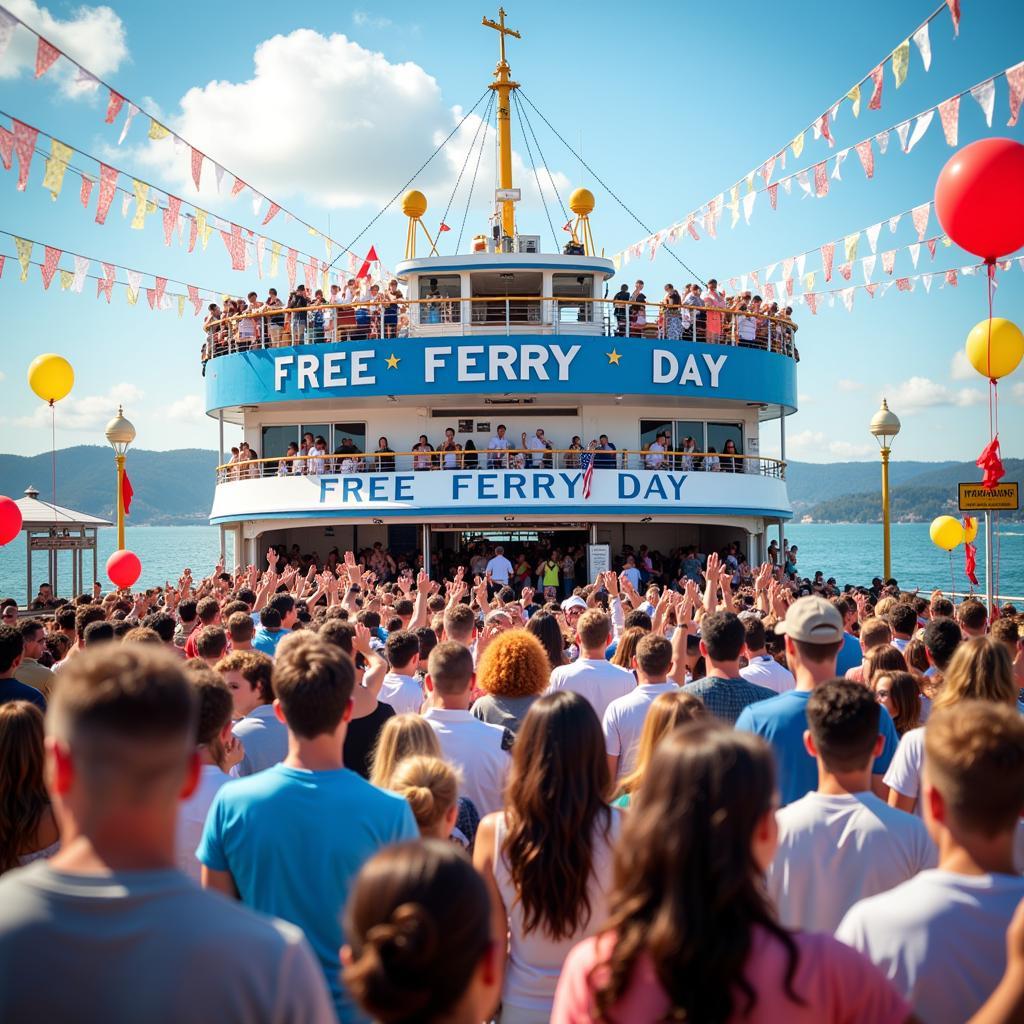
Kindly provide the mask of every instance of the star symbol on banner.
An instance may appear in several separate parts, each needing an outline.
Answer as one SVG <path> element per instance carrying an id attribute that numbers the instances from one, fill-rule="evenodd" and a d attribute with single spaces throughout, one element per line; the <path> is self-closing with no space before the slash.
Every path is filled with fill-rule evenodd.
<path id="1" fill-rule="evenodd" d="M 389 357 L 386 358 L 386 364 L 388 369 L 397 369 L 401 357 L 396 357 L 393 352 Z"/>
<path id="2" fill-rule="evenodd" d="M 619 365 L 622 357 L 620 353 L 619 353 L 614 349 L 610 352 L 605 353 L 607 355 L 609 364 Z"/>

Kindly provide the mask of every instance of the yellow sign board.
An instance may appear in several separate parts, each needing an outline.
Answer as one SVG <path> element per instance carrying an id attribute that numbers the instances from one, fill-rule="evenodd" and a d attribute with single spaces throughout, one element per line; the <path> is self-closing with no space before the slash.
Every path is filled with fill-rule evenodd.
<path id="1" fill-rule="evenodd" d="M 1017 481 L 1000 484 L 991 489 L 985 489 L 980 483 L 959 483 L 959 510 L 964 511 L 984 511 L 989 510 L 1014 511 L 1019 508 L 1019 486 Z"/>

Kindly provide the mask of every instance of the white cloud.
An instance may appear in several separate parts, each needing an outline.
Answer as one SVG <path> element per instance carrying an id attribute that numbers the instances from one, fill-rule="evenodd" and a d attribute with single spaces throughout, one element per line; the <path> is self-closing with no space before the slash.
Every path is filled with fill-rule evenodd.
<path id="1" fill-rule="evenodd" d="M 32 0 L 5 0 L 5 4 L 12 13 L 98 76 L 106 77 L 117 70 L 128 55 L 125 27 L 117 13 L 108 6 L 81 6 L 74 9 L 71 16 L 62 20 Z M 14 79 L 25 73 L 34 74 L 37 40 L 30 32 L 18 26 L 0 65 L 0 79 Z M 64 95 L 76 97 L 96 94 L 96 83 L 77 79 L 77 71 L 66 61 L 60 59 L 45 76 L 59 82 Z"/>
<path id="2" fill-rule="evenodd" d="M 390 18 L 371 15 L 367 12 L 363 10 L 354 10 L 352 16 L 352 21 L 355 26 L 379 30 L 390 28 L 394 23 Z"/>
<path id="3" fill-rule="evenodd" d="M 838 440 L 832 440 L 823 432 L 807 429 L 793 434 L 787 437 L 787 457 L 811 461 L 829 461 L 860 460 L 873 455 L 877 448 L 869 443 L 856 443 Z"/>
<path id="4" fill-rule="evenodd" d="M 1011 388 L 1011 394 L 1014 399 L 1020 401 L 1024 401 L 1024 382 L 1015 382 Z"/>
<path id="5" fill-rule="evenodd" d="M 464 109 L 445 105 L 438 82 L 414 62 L 395 63 L 340 34 L 325 36 L 308 28 L 265 40 L 255 49 L 253 75 L 243 82 L 215 81 L 189 90 L 180 100 L 180 113 L 168 115 L 166 123 L 201 149 L 278 201 L 298 195 L 323 208 L 347 208 L 385 203 L 400 189 L 410 172 L 438 146 L 464 115 Z M 481 118 L 473 114 L 416 182 L 432 205 L 427 221 L 439 218 Z M 188 156 L 164 140 L 145 144 L 134 157 L 165 175 L 171 188 L 184 196 L 195 195 Z M 483 203 L 490 191 L 481 184 L 490 180 L 493 164 L 493 129 L 488 129 L 476 194 Z M 537 194 L 532 173 L 517 153 L 513 168 L 525 195 Z M 215 196 L 214 170 L 207 162 L 202 173 L 203 196 Z M 560 190 L 567 190 L 568 178 L 554 174 Z"/>
<path id="6" fill-rule="evenodd" d="M 69 396 L 56 404 L 56 424 L 59 438 L 62 431 L 92 432 L 96 433 L 95 443 L 103 443 L 102 432 L 108 422 L 116 416 L 119 403 L 130 406 L 140 402 L 144 393 L 132 383 L 122 382 L 110 388 L 106 395 Z M 0 422 L 28 429 L 49 429 L 51 420 L 49 406 L 40 403 L 30 415 L 18 417 L 0 417 Z"/>
<path id="7" fill-rule="evenodd" d="M 981 390 L 974 388 L 953 389 L 926 377 L 914 376 L 894 387 L 888 388 L 885 393 L 890 406 L 897 415 L 910 414 L 929 408 L 948 406 L 967 407 L 985 403 L 985 395 Z"/>
<path id="8" fill-rule="evenodd" d="M 954 380 L 967 380 L 976 379 L 978 373 L 971 364 L 967 357 L 966 352 L 962 349 L 958 349 L 954 354 L 951 361 L 950 370 L 950 377 Z"/>
<path id="9" fill-rule="evenodd" d="M 166 417 L 171 420 L 182 422 L 193 422 L 202 417 L 205 411 L 202 398 L 197 395 L 187 395 L 171 403 L 166 412 Z"/>
<path id="10" fill-rule="evenodd" d="M 850 393 L 862 390 L 864 386 L 862 382 L 855 380 L 842 378 L 837 381 L 837 387 L 842 392 Z"/>

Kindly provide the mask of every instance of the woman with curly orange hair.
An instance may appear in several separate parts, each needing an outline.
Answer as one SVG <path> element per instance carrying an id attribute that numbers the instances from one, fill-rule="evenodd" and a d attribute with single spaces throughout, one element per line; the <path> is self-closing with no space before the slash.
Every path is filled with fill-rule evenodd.
<path id="1" fill-rule="evenodd" d="M 477 667 L 476 686 L 484 694 L 474 702 L 472 714 L 483 721 L 507 728 L 513 733 L 517 732 L 529 708 L 548 687 L 551 669 L 545 648 L 537 638 L 524 629 L 514 629 L 501 634 L 488 644 Z"/>

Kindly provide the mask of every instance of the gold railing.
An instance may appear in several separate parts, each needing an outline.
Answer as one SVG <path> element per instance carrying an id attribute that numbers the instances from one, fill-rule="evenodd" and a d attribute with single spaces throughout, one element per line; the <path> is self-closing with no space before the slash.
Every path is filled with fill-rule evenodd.
<path id="1" fill-rule="evenodd" d="M 271 458 L 258 458 L 227 462 L 216 467 L 217 483 L 290 476 L 315 476 L 375 472 L 506 470 L 585 470 L 590 459 L 596 472 L 608 469 L 753 474 L 780 479 L 785 479 L 786 462 L 762 456 L 712 452 L 653 452 L 649 450 L 554 449 L 457 449 L 399 452 L 325 452 L 308 455 L 288 454 Z"/>
<path id="2" fill-rule="evenodd" d="M 516 334 L 569 335 L 650 338 L 718 344 L 757 348 L 798 358 L 794 342 L 797 325 L 786 316 L 723 307 L 693 306 L 601 299 L 536 296 L 407 299 L 315 304 L 303 307 L 259 307 L 237 314 L 206 321 L 202 360 L 242 351 L 291 345 L 396 338 Z"/>

